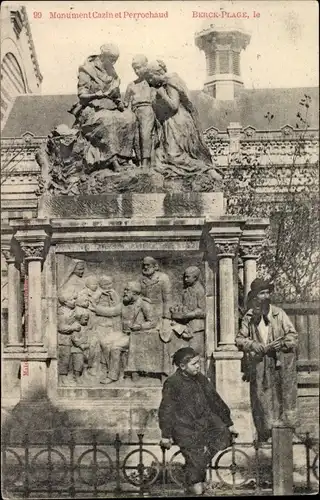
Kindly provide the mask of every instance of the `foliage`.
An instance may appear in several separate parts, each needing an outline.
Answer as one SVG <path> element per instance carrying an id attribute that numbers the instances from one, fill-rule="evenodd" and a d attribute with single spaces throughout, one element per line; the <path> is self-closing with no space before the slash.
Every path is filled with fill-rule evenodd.
<path id="1" fill-rule="evenodd" d="M 250 217 L 270 217 L 270 223 L 265 244 L 259 262 L 260 275 L 273 279 L 276 285 L 277 299 L 284 301 L 293 300 L 310 300 L 319 296 L 320 263 L 320 241 L 318 181 L 319 177 L 318 164 L 313 162 L 306 134 L 309 127 L 308 114 L 311 103 L 311 97 L 306 94 L 299 104 L 299 109 L 296 114 L 297 120 L 294 136 L 289 143 L 282 143 L 288 152 L 285 164 L 279 164 L 274 153 L 275 140 L 260 141 L 253 152 L 241 147 L 240 154 L 231 155 L 225 178 L 225 195 L 227 199 L 227 213 L 244 215 Z M 274 117 L 270 112 L 264 115 L 270 126 Z"/>

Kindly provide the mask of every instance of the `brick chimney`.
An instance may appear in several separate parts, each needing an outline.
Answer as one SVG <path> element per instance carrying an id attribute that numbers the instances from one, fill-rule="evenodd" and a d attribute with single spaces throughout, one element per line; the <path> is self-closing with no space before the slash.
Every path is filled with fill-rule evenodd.
<path id="1" fill-rule="evenodd" d="M 204 86 L 206 91 L 213 97 L 220 100 L 232 100 L 237 97 L 243 85 L 243 81 L 241 77 L 240 58 L 240 54 L 241 50 L 246 48 L 250 40 L 251 36 L 241 28 L 230 29 L 219 27 L 211 23 L 210 26 L 195 34 L 195 43 L 197 47 L 205 52 L 206 60 L 206 80 Z"/>

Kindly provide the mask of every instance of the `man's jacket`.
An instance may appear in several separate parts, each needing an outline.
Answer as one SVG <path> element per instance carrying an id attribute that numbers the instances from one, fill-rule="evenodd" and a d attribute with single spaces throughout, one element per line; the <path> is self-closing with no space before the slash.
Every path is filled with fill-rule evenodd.
<path id="1" fill-rule="evenodd" d="M 210 381 L 201 373 L 193 377 L 186 375 L 178 368 L 177 371 L 165 381 L 163 388 L 162 400 L 159 409 L 159 424 L 163 438 L 172 438 L 177 445 L 182 446 L 192 446 L 196 444 L 206 444 L 208 432 L 218 426 L 225 425 L 225 427 L 229 427 L 233 425 L 230 415 L 230 409 L 215 390 Z"/>
<path id="2" fill-rule="evenodd" d="M 296 351 L 298 340 L 298 335 L 292 323 L 284 310 L 271 304 L 269 312 L 266 318 L 269 326 L 269 330 L 267 344 L 279 338 L 283 338 L 281 351 L 274 356 L 275 359 L 280 366 L 283 359 L 283 353 L 288 353 Z M 257 342 L 262 343 L 252 309 L 249 309 L 242 319 L 240 329 L 236 337 L 235 342 L 239 350 L 244 351 L 244 356 L 241 364 L 244 375 L 242 380 L 250 381 L 253 366 L 258 360 L 252 361 L 252 356 L 250 356 L 250 352 L 253 342 Z M 263 359 L 265 365 L 270 364 L 271 360 L 266 357 Z"/>

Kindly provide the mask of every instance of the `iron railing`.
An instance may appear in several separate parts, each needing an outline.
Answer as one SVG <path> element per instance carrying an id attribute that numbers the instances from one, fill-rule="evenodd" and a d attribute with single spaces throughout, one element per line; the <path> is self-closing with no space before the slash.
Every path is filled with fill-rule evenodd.
<path id="1" fill-rule="evenodd" d="M 2 490 L 6 498 L 77 498 L 89 495 L 93 498 L 131 496 L 180 496 L 184 489 L 183 458 L 177 446 L 168 451 L 155 442 L 145 442 L 143 434 L 138 434 L 138 442 L 126 442 L 121 440 L 118 433 L 112 443 L 100 437 L 98 431 L 90 431 L 86 439 L 79 437 L 79 431 L 69 432 L 67 437 L 58 439 L 52 431 L 42 432 L 41 439 L 35 439 L 36 433 L 26 434 L 21 442 L 2 442 Z M 208 479 L 212 489 L 218 494 L 221 490 L 226 495 L 235 495 L 246 492 L 253 495 L 272 493 L 272 444 L 233 442 L 231 446 L 217 454 L 208 468 Z M 295 491 L 316 492 L 319 478 L 319 456 L 316 441 L 307 433 L 302 440 L 294 442 L 294 447 L 300 447 L 300 466 L 295 472 Z"/>

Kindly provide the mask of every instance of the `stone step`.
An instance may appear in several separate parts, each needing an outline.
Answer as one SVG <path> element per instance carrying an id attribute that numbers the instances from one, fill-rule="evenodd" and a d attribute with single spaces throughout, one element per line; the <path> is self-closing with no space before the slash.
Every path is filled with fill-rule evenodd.
<path id="1" fill-rule="evenodd" d="M 98 404 L 102 401 L 111 401 L 116 402 L 121 405 L 125 405 L 129 402 L 131 404 L 135 401 L 140 403 L 159 404 L 161 399 L 162 388 L 159 382 L 159 386 L 145 387 L 131 387 L 121 386 L 115 387 L 112 383 L 112 387 L 99 385 L 96 387 L 61 387 L 57 389 L 57 395 L 59 400 L 61 399 L 77 405 L 77 400 L 93 400 Z"/>

